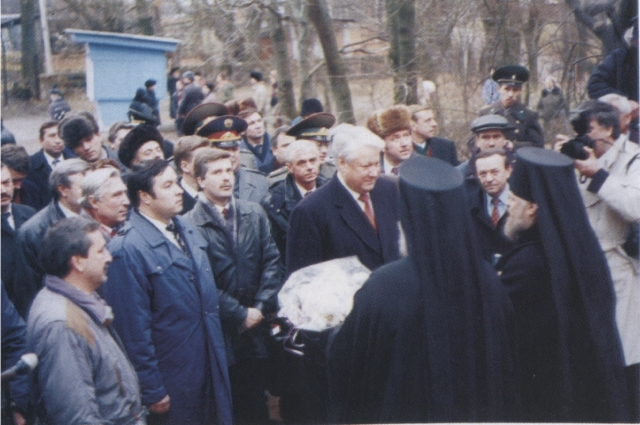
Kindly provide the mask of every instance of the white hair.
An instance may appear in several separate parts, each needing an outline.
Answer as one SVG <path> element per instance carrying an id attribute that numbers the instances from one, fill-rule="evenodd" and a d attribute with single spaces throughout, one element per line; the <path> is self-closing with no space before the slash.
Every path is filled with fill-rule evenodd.
<path id="1" fill-rule="evenodd" d="M 101 168 L 91 172 L 86 175 L 81 184 L 83 195 L 80 201 L 80 205 L 86 209 L 91 209 L 91 205 L 88 198 L 92 195 L 95 200 L 99 200 L 104 194 L 107 181 L 114 178 L 120 178 L 120 172 L 114 168 L 110 167 L 105 168 Z"/>
<path id="2" fill-rule="evenodd" d="M 318 153 L 319 156 L 319 151 L 316 143 L 312 141 L 304 139 L 300 139 L 293 142 L 285 149 L 284 153 L 284 157 L 285 163 L 291 163 L 295 154 L 301 151 L 305 151 L 311 149 Z"/>
<path id="3" fill-rule="evenodd" d="M 619 94 L 611 93 L 609 94 L 599 97 L 598 101 L 608 104 L 612 106 L 618 110 L 622 116 L 628 115 L 632 112 L 633 108 L 631 102 L 625 97 Z"/>
<path id="4" fill-rule="evenodd" d="M 331 130 L 332 144 L 332 152 L 334 158 L 342 158 L 347 162 L 351 162 L 357 158 L 359 152 L 365 147 L 370 147 L 382 151 L 385 145 L 383 140 L 368 129 L 364 127 L 343 123 L 335 127 Z"/>

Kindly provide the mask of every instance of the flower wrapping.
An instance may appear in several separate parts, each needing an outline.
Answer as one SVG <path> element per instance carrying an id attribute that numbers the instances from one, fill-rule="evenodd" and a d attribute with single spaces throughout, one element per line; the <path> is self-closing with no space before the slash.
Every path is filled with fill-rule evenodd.
<path id="1" fill-rule="evenodd" d="M 372 272 L 361 263 L 356 256 L 352 256 L 328 261 L 309 266 L 294 272 L 285 283 L 279 293 L 278 297 L 281 308 L 278 313 L 278 317 L 286 317 L 296 328 L 314 331 L 322 331 L 336 326 L 342 323 L 353 307 L 353 296 L 362 286 Z"/>

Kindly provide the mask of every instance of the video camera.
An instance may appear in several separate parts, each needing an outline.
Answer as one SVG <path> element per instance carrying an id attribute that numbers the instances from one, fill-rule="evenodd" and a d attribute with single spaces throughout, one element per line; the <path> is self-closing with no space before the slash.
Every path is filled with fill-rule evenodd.
<path id="1" fill-rule="evenodd" d="M 570 120 L 572 127 L 577 134 L 574 138 L 563 144 L 560 151 L 564 154 L 574 159 L 581 160 L 586 160 L 589 156 L 588 152 L 584 148 L 586 147 L 593 148 L 594 142 L 586 135 L 589 131 L 590 117 L 592 113 L 591 109 L 572 110 L 571 113 L 573 114 Z"/>

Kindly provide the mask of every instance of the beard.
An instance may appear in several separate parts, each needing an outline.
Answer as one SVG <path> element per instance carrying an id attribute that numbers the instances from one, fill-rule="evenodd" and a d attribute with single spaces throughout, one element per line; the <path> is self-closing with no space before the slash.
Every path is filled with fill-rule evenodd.
<path id="1" fill-rule="evenodd" d="M 529 222 L 521 219 L 519 220 L 511 216 L 507 215 L 507 216 L 503 231 L 504 235 L 510 240 L 515 242 L 519 239 L 521 234 L 532 226 L 535 222 Z"/>

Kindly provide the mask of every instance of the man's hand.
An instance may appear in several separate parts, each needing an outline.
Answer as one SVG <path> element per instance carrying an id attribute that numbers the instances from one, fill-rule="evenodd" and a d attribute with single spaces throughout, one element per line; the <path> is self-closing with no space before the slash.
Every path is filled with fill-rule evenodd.
<path id="1" fill-rule="evenodd" d="M 554 150 L 557 152 L 561 151 L 562 146 L 570 140 L 570 136 L 559 134 L 557 135 L 556 136 L 556 142 L 554 146 Z"/>
<path id="2" fill-rule="evenodd" d="M 251 329 L 259 324 L 264 318 L 264 317 L 261 311 L 255 308 L 247 308 L 247 315 L 240 329 L 242 331 Z"/>
<path id="3" fill-rule="evenodd" d="M 588 158 L 584 160 L 575 160 L 574 163 L 575 168 L 580 172 L 580 174 L 586 177 L 591 177 L 601 168 L 594 153 L 592 149 L 588 147 L 584 147 L 585 151 L 589 154 Z"/>
<path id="4" fill-rule="evenodd" d="M 170 399 L 169 395 L 166 395 L 163 399 L 149 406 L 149 410 L 153 413 L 160 414 L 166 413 L 170 408 Z"/>
<path id="5" fill-rule="evenodd" d="M 13 414 L 14 421 L 16 425 L 25 425 L 28 423 L 27 422 L 23 415 L 20 413 L 16 411 L 14 411 Z"/>

